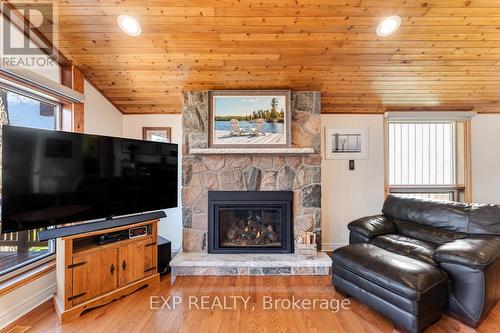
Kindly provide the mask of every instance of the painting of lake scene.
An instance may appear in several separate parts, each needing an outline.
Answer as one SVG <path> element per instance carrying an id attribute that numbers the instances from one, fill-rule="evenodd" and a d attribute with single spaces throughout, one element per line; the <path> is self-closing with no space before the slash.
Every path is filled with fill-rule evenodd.
<path id="1" fill-rule="evenodd" d="M 281 147 L 289 145 L 289 131 L 290 127 L 289 116 L 289 91 L 212 91 L 211 96 L 210 110 L 211 130 L 211 146 L 228 147 Z"/>

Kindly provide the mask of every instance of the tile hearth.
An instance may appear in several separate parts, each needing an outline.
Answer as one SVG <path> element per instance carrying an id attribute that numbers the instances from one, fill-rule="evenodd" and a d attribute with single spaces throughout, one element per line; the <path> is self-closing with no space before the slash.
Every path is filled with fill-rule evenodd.
<path id="1" fill-rule="evenodd" d="M 331 258 L 325 253 L 319 251 L 315 258 L 309 259 L 301 258 L 294 254 L 215 254 L 191 252 L 187 253 L 179 253 L 170 263 L 172 270 L 172 282 L 175 281 L 176 276 L 203 275 L 328 275 L 331 264 Z"/>

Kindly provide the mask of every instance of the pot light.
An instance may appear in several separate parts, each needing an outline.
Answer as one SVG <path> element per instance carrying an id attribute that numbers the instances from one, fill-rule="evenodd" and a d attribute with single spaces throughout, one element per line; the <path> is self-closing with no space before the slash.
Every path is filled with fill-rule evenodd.
<path id="1" fill-rule="evenodd" d="M 141 26 L 138 21 L 134 18 L 130 16 L 126 15 L 121 15 L 117 17 L 117 22 L 121 29 L 126 33 L 132 36 L 139 36 L 142 32 L 142 30 Z"/>
<path id="2" fill-rule="evenodd" d="M 400 26 L 401 22 L 401 18 L 399 16 L 395 15 L 394 16 L 390 16 L 385 18 L 381 21 L 377 27 L 377 28 L 376 32 L 378 36 L 383 37 L 393 34 Z"/>

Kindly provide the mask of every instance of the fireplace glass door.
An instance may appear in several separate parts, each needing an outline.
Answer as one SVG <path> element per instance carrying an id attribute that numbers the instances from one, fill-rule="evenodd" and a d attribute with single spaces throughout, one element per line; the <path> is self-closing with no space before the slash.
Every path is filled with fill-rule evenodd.
<path id="1" fill-rule="evenodd" d="M 208 194 L 209 208 L 208 251 L 212 253 L 293 253 L 291 212 L 292 200 L 292 193 L 283 191 L 275 192 L 241 192 L 233 191 L 229 192 L 213 191 Z"/>
<path id="2" fill-rule="evenodd" d="M 249 247 L 282 247 L 281 230 L 281 224 L 283 220 L 282 212 L 280 207 L 253 208 L 243 207 L 226 207 L 224 208 L 219 208 L 219 233 L 220 247 L 228 248 Z"/>

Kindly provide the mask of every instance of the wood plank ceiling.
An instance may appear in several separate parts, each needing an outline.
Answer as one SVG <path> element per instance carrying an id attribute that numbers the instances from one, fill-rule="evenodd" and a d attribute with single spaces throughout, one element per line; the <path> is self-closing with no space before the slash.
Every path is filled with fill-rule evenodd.
<path id="1" fill-rule="evenodd" d="M 123 113 L 180 113 L 181 90 L 286 88 L 300 90 L 322 90 L 323 113 L 375 113 L 390 110 L 476 110 L 480 112 L 500 112 L 500 0 L 217 0 L 97 0 L 59 1 L 59 35 L 54 42 L 60 51 L 82 69 L 85 75 L 117 105 Z M 382 39 L 375 34 L 376 26 L 382 18 L 391 15 L 401 15 L 403 26 L 393 35 Z M 142 26 L 143 34 L 137 38 L 123 34 L 115 22 L 119 14 L 126 14 L 136 17 Z"/>

